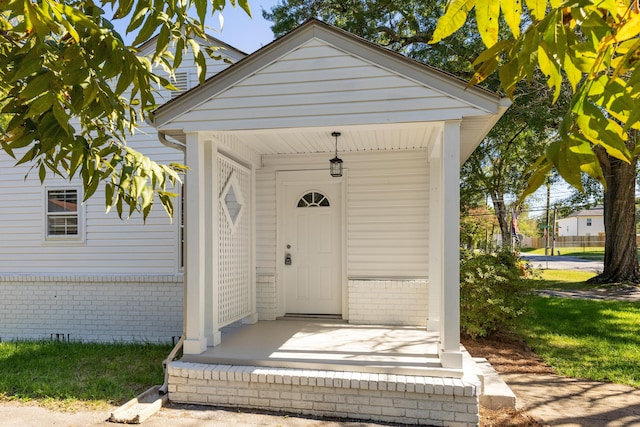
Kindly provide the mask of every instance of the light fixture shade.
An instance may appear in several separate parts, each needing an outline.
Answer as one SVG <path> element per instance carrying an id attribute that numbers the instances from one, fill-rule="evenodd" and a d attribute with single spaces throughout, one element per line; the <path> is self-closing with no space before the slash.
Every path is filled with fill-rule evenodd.
<path id="1" fill-rule="evenodd" d="M 330 172 L 331 176 L 336 177 L 341 177 L 343 174 L 343 160 L 337 157 L 337 156 L 330 160 Z"/>
<path id="2" fill-rule="evenodd" d="M 330 160 L 330 173 L 332 177 L 341 177 L 343 174 L 343 162 L 338 156 L 338 148 L 337 146 L 338 142 L 338 138 L 342 133 L 335 131 L 331 134 L 335 139 L 335 157 Z"/>

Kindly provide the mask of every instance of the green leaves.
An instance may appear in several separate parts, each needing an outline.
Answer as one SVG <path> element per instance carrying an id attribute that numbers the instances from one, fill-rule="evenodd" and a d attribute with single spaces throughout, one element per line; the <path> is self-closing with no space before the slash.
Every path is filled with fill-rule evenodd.
<path id="1" fill-rule="evenodd" d="M 77 2 L 69 0 L 6 0 L 0 15 L 0 91 L 2 98 L 0 113 L 8 122 L 0 136 L 0 144 L 5 152 L 17 159 L 17 163 L 29 163 L 42 181 L 50 173 L 69 178 L 80 176 L 83 182 L 85 198 L 91 197 L 104 183 L 108 210 L 115 206 L 120 216 L 140 212 L 146 219 L 155 201 L 160 201 L 169 215 L 173 212 L 171 188 L 178 183 L 186 167 L 179 165 L 160 165 L 126 145 L 127 138 L 157 105 L 154 97 L 155 85 L 172 88 L 170 81 L 153 72 L 155 66 L 162 66 L 171 74 L 182 61 L 183 51 L 188 46 L 197 61 L 201 79 L 206 75 L 206 60 L 195 39 L 205 37 L 204 18 L 225 6 L 226 0 L 106 0 Z M 126 45 L 103 10 L 104 5 L 114 10 L 114 20 L 128 19 L 127 32 L 136 31 L 135 44 L 144 44 L 156 36 L 156 47 L 148 57 L 142 55 L 138 49 Z M 198 11 L 199 19 L 195 19 L 188 14 L 193 9 Z M 248 5 L 245 1 L 237 3 L 248 12 Z"/>
<path id="2" fill-rule="evenodd" d="M 512 97 L 517 83 L 523 80 L 531 80 L 537 68 L 546 76 L 548 86 L 554 90 L 554 101 L 558 99 L 565 83 L 571 87 L 572 95 L 571 110 L 560 127 L 557 141 L 551 145 L 544 158 L 537 163 L 527 193 L 535 190 L 542 182 L 541 177 L 553 166 L 572 185 L 581 188 L 581 174 L 586 173 L 604 183 L 604 178 L 593 147 L 602 147 L 609 156 L 628 162 L 640 151 L 639 146 L 628 147 L 627 130 L 640 128 L 640 12 L 627 0 L 552 0 L 549 5 L 547 0 L 526 0 L 531 19 L 523 33 L 520 28 L 519 3 L 508 2 L 500 3 L 500 10 L 512 37 L 498 41 L 497 36 L 496 2 L 491 0 L 476 0 L 472 2 L 453 1 L 438 23 L 432 42 L 445 38 L 461 26 L 471 8 L 475 5 L 478 29 L 487 48 L 475 61 L 476 73 L 470 83 L 479 83 L 497 70 L 504 90 Z"/>
<path id="3" fill-rule="evenodd" d="M 429 43 L 436 43 L 449 36 L 462 27 L 466 20 L 468 12 L 475 6 L 477 0 L 453 0 L 448 6 L 444 16 L 440 19 L 431 39 Z"/>

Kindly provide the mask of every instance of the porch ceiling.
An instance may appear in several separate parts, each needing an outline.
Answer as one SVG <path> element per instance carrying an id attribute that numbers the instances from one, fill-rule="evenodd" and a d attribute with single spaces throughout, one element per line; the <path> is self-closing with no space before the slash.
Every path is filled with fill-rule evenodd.
<path id="1" fill-rule="evenodd" d="M 421 149 L 429 147 L 440 137 L 442 129 L 442 122 L 429 122 L 427 123 L 389 124 L 371 126 L 335 126 L 329 127 L 273 129 L 245 131 L 219 131 L 210 133 L 211 139 L 228 140 L 245 144 L 258 154 L 263 155 L 298 154 L 328 153 L 335 151 L 335 138 L 330 134 L 335 131 L 342 133 L 338 140 L 338 152 L 374 151 L 379 150 L 400 150 Z M 186 138 L 182 130 L 163 132 L 168 136 L 184 143 Z"/>

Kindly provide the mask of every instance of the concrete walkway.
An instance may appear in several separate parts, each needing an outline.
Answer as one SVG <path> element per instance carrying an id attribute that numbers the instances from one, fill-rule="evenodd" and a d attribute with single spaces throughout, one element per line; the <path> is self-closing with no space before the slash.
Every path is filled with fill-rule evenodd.
<path id="1" fill-rule="evenodd" d="M 621 287 L 601 288 L 578 290 L 541 290 L 537 291 L 537 294 L 543 296 L 581 299 L 600 300 L 613 300 L 629 302 L 640 302 L 640 287 L 634 286 L 619 286 Z"/>
<path id="2" fill-rule="evenodd" d="M 541 420 L 544 425 L 556 426 L 597 427 L 623 427 L 640 426 L 640 390 L 634 388 L 621 385 L 568 378 L 553 375 L 513 374 L 500 374 L 515 393 L 518 398 L 519 408 L 525 409 L 529 415 Z"/>
<path id="3" fill-rule="evenodd" d="M 208 406 L 186 405 L 176 405 L 170 404 L 142 423 L 141 427 L 267 427 L 372 427 L 389 426 L 390 424 L 371 423 L 356 421 L 332 420 L 326 420 L 281 414 L 271 414 L 255 412 L 248 410 L 224 410 Z M 127 425 L 107 422 L 111 409 L 97 411 L 85 410 L 74 412 L 63 412 L 15 403 L 0 403 L 0 427 L 115 427 Z"/>

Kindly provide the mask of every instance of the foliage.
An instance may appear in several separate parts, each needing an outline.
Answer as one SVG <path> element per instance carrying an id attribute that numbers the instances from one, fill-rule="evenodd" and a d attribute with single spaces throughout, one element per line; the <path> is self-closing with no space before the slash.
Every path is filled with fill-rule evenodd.
<path id="1" fill-rule="evenodd" d="M 471 255 L 462 257 L 460 267 L 460 292 L 461 332 L 473 338 L 485 336 L 494 331 L 504 329 L 512 325 L 515 319 L 526 312 L 526 305 L 529 298 L 529 283 L 526 279 L 531 273 L 526 265 L 518 260 L 517 256 L 512 252 L 504 250 L 495 254 Z"/>
<path id="2" fill-rule="evenodd" d="M 551 105 L 552 94 L 537 74 L 536 79 L 519 87 L 514 103 L 464 164 L 461 171 L 462 189 L 461 196 L 467 193 L 484 194 L 490 196 L 502 236 L 502 246 L 509 246 L 511 242 L 509 215 L 512 209 L 518 214 L 524 206 L 524 200 L 517 200 L 527 186 L 531 167 L 539 156 L 543 154 L 554 134 L 558 124 L 558 118 L 565 113 L 567 96 L 563 96 L 558 104 Z"/>
<path id="3" fill-rule="evenodd" d="M 0 112 L 8 122 L 0 131 L 0 144 L 5 152 L 16 159 L 17 164 L 30 164 L 42 182 L 49 173 L 69 178 L 81 176 L 84 186 L 84 200 L 92 196 L 101 182 L 105 184 L 107 210 L 114 205 L 120 216 L 129 215 L 138 210 L 147 218 L 156 194 L 170 216 L 173 209 L 171 189 L 185 168 L 179 164 L 160 165 L 126 145 L 126 137 L 135 130 L 137 125 L 150 117 L 150 113 L 156 105 L 153 95 L 156 85 L 175 90 L 171 82 L 154 72 L 154 66 L 161 66 L 170 74 L 181 64 L 184 51 L 190 49 L 198 66 L 201 82 L 205 75 L 205 52 L 197 43 L 197 37 L 205 37 L 204 22 L 207 16 L 224 8 L 227 0 L 186 0 L 179 2 L 171 0 L 44 0 L 36 2 L 16 0 L 7 0 L 0 11 L 0 93 L 4 94 Z M 148 56 L 143 56 L 140 50 L 126 45 L 112 23 L 118 20 L 128 21 L 127 32 L 137 33 L 133 45 L 142 45 L 156 36 L 155 50 Z M 238 0 L 238 4 L 249 13 L 247 0 Z M 113 10 L 113 17 L 108 18 L 104 8 Z M 197 17 L 189 16 L 194 10 Z"/>
<path id="4" fill-rule="evenodd" d="M 531 218 L 530 213 L 526 204 L 523 210 L 518 217 L 518 225 L 520 233 L 524 236 L 535 237 L 537 230 L 537 224 L 538 218 Z"/>
<path id="5" fill-rule="evenodd" d="M 477 33 L 473 32 L 471 23 L 459 34 L 453 36 L 445 46 L 427 44 L 437 26 L 437 19 L 446 3 L 442 0 L 433 1 L 409 0 L 352 1 L 348 2 L 337 0 L 283 0 L 268 11 L 263 11 L 264 19 L 274 22 L 272 29 L 277 38 L 311 18 L 317 18 L 385 47 L 463 77 L 471 78 L 473 71 L 471 65 L 469 52 L 478 52 L 481 42 Z"/>
<path id="6" fill-rule="evenodd" d="M 637 161 L 640 154 L 640 46 L 640 6 L 636 0 L 527 0 L 525 9 L 519 0 L 506 0 L 498 4 L 489 0 L 453 0 L 438 25 L 431 42 L 436 42 L 454 32 L 467 21 L 468 14 L 474 6 L 479 31 L 487 48 L 474 62 L 476 73 L 470 84 L 481 82 L 496 70 L 504 90 L 512 97 L 521 82 L 533 78 L 538 69 L 545 75 L 548 87 L 554 90 L 554 99 L 558 99 L 564 86 L 569 86 L 572 94 L 570 106 L 558 128 L 558 137 L 534 165 L 534 172 L 522 197 L 538 188 L 546 179 L 548 172 L 554 167 L 569 184 L 583 191 L 582 173 L 589 175 L 604 184 L 605 228 L 606 233 L 604 271 L 594 281 L 605 283 L 616 281 L 640 282 L 640 272 L 636 256 L 634 190 Z M 508 29 L 509 36 L 500 38 L 501 21 L 503 29 Z M 530 19 L 522 19 L 523 12 L 528 10 Z"/>
<path id="7" fill-rule="evenodd" d="M 476 208 L 466 209 L 461 212 L 460 231 L 460 243 L 469 249 L 480 248 L 489 253 L 492 249 L 493 234 L 497 224 L 494 213 L 490 209 L 485 206 L 481 206 Z"/>
<path id="8" fill-rule="evenodd" d="M 90 402 L 96 404 L 121 404 L 155 384 L 161 384 L 163 380 L 162 361 L 171 349 L 166 345 L 138 344 L 110 344 L 46 341 L 18 341 L 14 342 L 0 342 L 0 399 L 38 400 L 45 403 L 49 400 L 54 400 L 59 408 L 62 402 L 67 406 L 73 406 L 75 401 Z"/>
<path id="9" fill-rule="evenodd" d="M 536 297 L 532 299 L 530 312 L 519 320 L 518 332 L 541 358 L 553 367 L 557 374 L 599 381 L 605 381 L 639 387 L 638 367 L 640 363 L 640 337 L 637 332 L 637 327 L 640 322 L 640 306 L 636 303 L 613 301 L 601 301 L 564 298 L 550 298 Z"/>
<path id="10" fill-rule="evenodd" d="M 554 166 L 566 181 L 577 188 L 582 188 L 581 173 L 586 173 L 605 184 L 605 179 L 594 147 L 602 147 L 608 155 L 628 163 L 632 162 L 640 149 L 637 145 L 627 148 L 628 129 L 640 129 L 640 53 L 640 13 L 635 2 L 604 0 L 551 0 L 549 8 L 546 0 L 525 2 L 532 20 L 525 22 L 521 21 L 522 9 L 520 0 L 510 0 L 498 3 L 491 0 L 453 0 L 439 22 L 431 42 L 437 42 L 453 33 L 467 21 L 469 11 L 475 7 L 478 30 L 487 48 L 475 61 L 476 72 L 471 84 L 482 81 L 497 69 L 503 89 L 513 97 L 518 82 L 531 79 L 539 68 L 547 78 L 547 85 L 554 90 L 554 98 L 558 100 L 565 80 L 570 86 L 573 94 L 569 110 L 559 126 L 559 139 L 551 144 L 545 155 L 536 165 L 536 172 L 530 181 L 529 192 L 543 183 L 546 173 Z M 513 37 L 498 39 L 500 17 L 504 20 Z"/>

